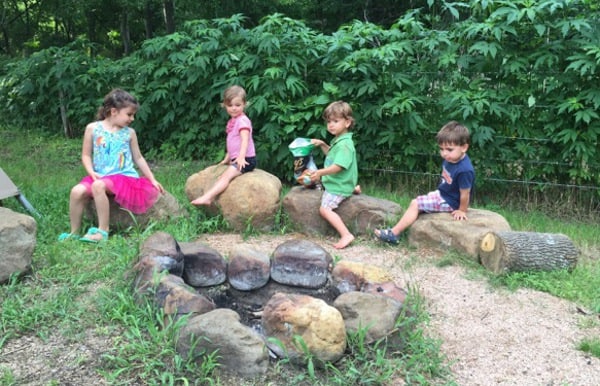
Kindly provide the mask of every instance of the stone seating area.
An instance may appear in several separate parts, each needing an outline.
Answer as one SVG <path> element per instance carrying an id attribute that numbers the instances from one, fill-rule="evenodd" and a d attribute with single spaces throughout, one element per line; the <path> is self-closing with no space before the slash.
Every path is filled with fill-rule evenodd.
<path id="1" fill-rule="evenodd" d="M 321 235 L 335 235 L 335 230 L 320 215 L 318 210 L 322 194 L 321 190 L 295 186 L 280 200 L 282 185 L 278 178 L 262 170 L 256 170 L 251 173 L 247 173 L 233 180 L 228 188 L 206 210 L 211 214 L 221 213 L 236 231 L 244 231 L 250 223 L 258 230 L 269 230 L 274 228 L 278 210 L 286 215 L 296 231 L 303 233 Z M 479 240 L 488 232 L 510 230 L 510 226 L 502 216 L 490 211 L 470 208 L 467 221 L 456 221 L 446 213 L 422 214 L 407 232 L 409 245 L 416 247 L 426 247 L 444 251 L 450 248 L 478 260 Z M 361 194 L 350 197 L 344 201 L 336 211 L 354 235 L 370 237 L 375 229 L 395 224 L 404 211 L 396 202 Z M 199 196 L 211 186 L 226 166 L 211 166 L 187 178 L 185 192 L 190 201 Z"/>
<path id="2" fill-rule="evenodd" d="M 335 230 L 318 214 L 322 191 L 295 186 L 281 199 L 282 184 L 278 178 L 258 168 L 251 173 L 247 173 L 233 180 L 227 189 L 216 199 L 214 204 L 206 209 L 211 214 L 221 214 L 235 231 L 245 231 L 250 226 L 259 231 L 271 231 L 283 213 L 296 231 L 311 234 L 335 234 Z M 485 233 L 512 230 L 506 220 L 495 212 L 478 209 L 469 209 L 467 221 L 455 221 L 447 213 L 422 214 L 407 232 L 409 245 L 419 248 L 426 247 L 444 251 L 450 248 L 479 261 L 479 243 Z M 32 217 L 1 208 L 3 212 L 0 223 L 0 233 L 4 239 L 0 245 L 0 281 L 6 281 L 11 274 L 25 271 L 29 268 L 35 243 L 36 222 Z M 350 197 L 341 204 L 337 211 L 352 232 L 357 236 L 371 237 L 373 229 L 393 224 L 401 217 L 402 209 L 397 203 L 360 194 Z M 142 215 L 135 215 L 121 209 L 112 201 L 110 222 L 111 228 L 144 227 L 152 220 L 167 220 L 188 215 L 188 211 L 196 209 L 190 203 L 181 203 L 167 191 L 148 212 Z M 196 198 L 211 186 L 226 166 L 219 165 L 209 167 L 189 177 L 186 182 L 185 191 L 189 200 Z M 86 216 L 94 221 L 95 211 L 92 201 L 86 209 Z"/>

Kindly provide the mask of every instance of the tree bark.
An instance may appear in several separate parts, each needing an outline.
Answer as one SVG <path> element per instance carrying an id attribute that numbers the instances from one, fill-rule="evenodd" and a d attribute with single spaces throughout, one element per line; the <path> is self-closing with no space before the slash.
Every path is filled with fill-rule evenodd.
<path id="1" fill-rule="evenodd" d="M 71 138 L 72 136 L 72 130 L 68 117 L 67 112 L 67 108 L 65 100 L 64 92 L 61 90 L 59 90 L 59 100 L 61 120 L 62 120 L 64 133 L 66 138 Z"/>
<path id="2" fill-rule="evenodd" d="M 144 5 L 144 19 L 145 33 L 146 39 L 148 39 L 152 38 L 154 33 L 154 29 L 152 21 L 152 5 L 150 1 L 146 1 Z"/>
<path id="3" fill-rule="evenodd" d="M 175 8 L 173 0 L 163 0 L 163 8 L 165 23 L 166 33 L 171 34 L 175 32 Z"/>
<path id="4" fill-rule="evenodd" d="M 121 33 L 123 45 L 124 53 L 125 57 L 129 55 L 131 51 L 131 40 L 129 26 L 128 18 L 128 14 L 126 10 L 124 10 L 122 15 L 121 24 Z"/>
<path id="5" fill-rule="evenodd" d="M 573 269 L 577 262 L 579 251 L 567 235 L 559 234 L 528 232 L 500 231 L 486 233 L 480 243 L 480 254 L 481 263 L 489 270 L 496 274 L 502 274 L 512 272 L 539 271 L 548 271 L 562 269 Z"/>

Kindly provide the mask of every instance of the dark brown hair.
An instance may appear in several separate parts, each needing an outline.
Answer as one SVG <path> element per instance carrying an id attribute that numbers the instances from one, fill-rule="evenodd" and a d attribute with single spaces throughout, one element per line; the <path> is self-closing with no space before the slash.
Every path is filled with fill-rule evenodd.
<path id="1" fill-rule="evenodd" d="M 133 107 L 137 110 L 139 108 L 139 104 L 135 97 L 125 91 L 121 89 L 113 89 L 104 97 L 103 104 L 99 108 L 97 112 L 97 119 L 102 120 L 106 118 L 110 115 L 110 111 L 113 107 L 118 110 L 128 107 Z"/>
<path id="2" fill-rule="evenodd" d="M 460 146 L 470 144 L 470 134 L 467 128 L 456 121 L 450 121 L 444 125 L 436 135 L 436 140 L 438 144 L 450 144 Z"/>

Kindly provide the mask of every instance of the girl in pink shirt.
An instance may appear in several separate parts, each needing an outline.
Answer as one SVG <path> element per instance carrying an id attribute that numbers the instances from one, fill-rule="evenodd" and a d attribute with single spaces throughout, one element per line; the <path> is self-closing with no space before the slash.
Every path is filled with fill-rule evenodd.
<path id="1" fill-rule="evenodd" d="M 216 196 L 224 191 L 232 180 L 242 174 L 254 170 L 257 164 L 254 144 L 252 136 L 252 125 L 250 119 L 245 115 L 244 110 L 246 106 L 246 91 L 240 86 L 234 85 L 225 90 L 222 104 L 230 117 L 226 127 L 227 138 L 226 141 L 226 153 L 225 158 L 218 164 L 223 165 L 230 165 L 217 180 L 213 186 L 201 196 L 191 201 L 192 205 L 211 205 Z"/>

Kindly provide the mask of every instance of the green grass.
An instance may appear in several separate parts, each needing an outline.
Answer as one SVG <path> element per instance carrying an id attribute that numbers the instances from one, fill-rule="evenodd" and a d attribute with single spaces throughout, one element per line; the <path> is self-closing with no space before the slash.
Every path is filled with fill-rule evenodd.
<path id="1" fill-rule="evenodd" d="M 46 137 L 32 132 L 0 130 L 1 155 L 0 165 L 43 216 L 37 220 L 37 241 L 31 272 L 0 286 L 0 350 L 11 340 L 24 335 L 34 335 L 45 339 L 55 333 L 74 341 L 81 340 L 84 331 L 91 330 L 112 342 L 113 350 L 103 353 L 100 367 L 95 370 L 111 384 L 128 384 L 134 381 L 149 384 L 226 384 L 215 369 L 215 358 L 210 356 L 200 363 L 186 360 L 176 353 L 174 341 L 178 329 L 185 320 L 165 324 L 162 315 L 147 304 L 136 304 L 131 289 L 131 278 L 126 275 L 138 257 L 140 242 L 157 230 L 168 232 L 178 240 L 193 240 L 198 234 L 227 231 L 227 225 L 220 217 L 208 218 L 197 210 L 188 218 L 166 223 L 153 223 L 148 228 L 134 227 L 111 235 L 110 242 L 99 245 L 90 245 L 74 242 L 57 243 L 56 236 L 68 229 L 68 196 L 71 188 L 84 174 L 80 161 L 81 140 L 69 140 L 59 137 Z M 401 351 L 382 343 L 366 345 L 360 331 L 350 336 L 348 354 L 340 363 L 320 369 L 308 366 L 300 370 L 280 361 L 261 382 L 239 381 L 243 385 L 279 383 L 303 385 L 342 385 L 359 384 L 386 385 L 398 377 L 413 385 L 453 385 L 452 377 L 446 360 L 440 353 L 440 342 L 427 337 L 424 332 L 428 317 L 419 291 L 410 289 L 406 304 L 407 315 L 400 319 L 398 333 L 405 345 Z M 600 314 L 600 263 L 597 258 L 600 226 L 575 219 L 558 221 L 540 212 L 522 213 L 503 208 L 490 208 L 506 217 L 513 229 L 567 234 L 582 250 L 582 259 L 572 272 L 523 273 L 494 277 L 473 261 L 451 252 L 437 262 L 438 266 L 463 264 L 472 275 L 489 280 L 492 284 L 509 288 L 529 287 L 570 300 L 592 313 Z M 183 188 L 187 177 L 206 166 L 206 162 L 150 161 L 157 179 L 181 202 L 187 202 Z M 412 197 L 378 190 L 361 181 L 366 194 L 394 200 L 406 208 Z M 600 357 L 597 340 L 585 340 L 578 345 L 579 349 Z M 19 382 L 9 370 L 0 368 L 0 384 L 15 385 Z M 273 233 L 284 234 L 291 228 L 284 213 L 279 213 L 280 227 Z M 15 199 L 6 199 L 3 205 L 16 211 L 26 213 Z M 243 237 L 249 237 L 258 232 L 248 226 Z M 415 260 L 406 264 L 420 264 Z"/>

